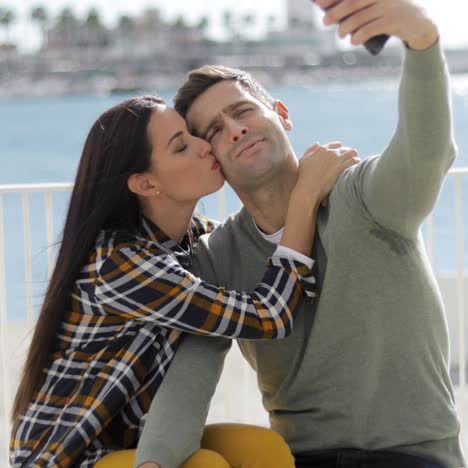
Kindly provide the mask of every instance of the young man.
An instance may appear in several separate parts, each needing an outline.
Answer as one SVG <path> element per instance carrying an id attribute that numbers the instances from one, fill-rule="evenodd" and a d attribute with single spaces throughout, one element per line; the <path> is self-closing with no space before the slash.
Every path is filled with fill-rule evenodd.
<path id="1" fill-rule="evenodd" d="M 315 305 L 304 301 L 291 336 L 279 342 L 239 342 L 244 355 L 255 370 L 272 429 L 284 436 L 296 458 L 296 467 L 460 468 L 465 465 L 459 438 L 460 430 L 448 370 L 448 337 L 442 303 L 419 233 L 420 226 L 433 207 L 445 175 L 455 156 L 446 66 L 438 39 L 437 27 L 413 1 L 404 0 L 317 0 L 318 5 L 327 10 L 325 24 L 339 23 L 339 35 L 351 34 L 355 46 L 380 33 L 391 34 L 405 42 L 405 58 L 400 88 L 398 129 L 382 155 L 367 159 L 344 174 L 331 192 L 327 206 L 319 210 L 316 240 L 312 250 L 318 269 L 319 300 Z M 186 117 L 193 132 L 209 140 L 226 176 L 246 207 L 198 245 L 193 270 L 211 281 L 232 288 L 250 290 L 259 279 L 264 261 L 272 253 L 284 222 L 289 193 L 297 175 L 298 163 L 286 133 L 292 127 L 286 106 L 272 98 L 244 72 L 220 67 L 205 67 L 190 74 L 176 97 L 176 108 Z M 215 389 L 229 341 L 186 336 L 152 405 L 137 453 L 137 462 L 155 461 L 163 468 L 175 468 L 199 447 L 210 399 Z"/>

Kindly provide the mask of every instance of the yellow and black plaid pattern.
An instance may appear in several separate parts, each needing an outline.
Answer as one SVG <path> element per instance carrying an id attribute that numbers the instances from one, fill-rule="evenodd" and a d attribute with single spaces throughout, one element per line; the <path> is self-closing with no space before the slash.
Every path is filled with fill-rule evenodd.
<path id="1" fill-rule="evenodd" d="M 97 460 L 111 451 L 135 447 L 151 402 L 173 358 L 183 331 L 195 333 L 243 339 L 283 338 L 290 332 L 293 322 L 293 312 L 304 294 L 313 298 L 315 282 L 310 269 L 304 264 L 274 255 L 269 261 L 264 277 L 253 293 L 232 291 L 206 283 L 186 270 L 190 263 L 192 242 L 213 229 L 213 224 L 201 218 L 195 218 L 192 230 L 178 246 L 146 218 L 142 218 L 141 232 L 134 234 L 118 232 L 102 232 L 76 282 L 71 299 L 71 306 L 62 324 L 48 368 L 44 368 L 44 381 L 16 428 L 11 444 L 11 463 L 13 467 L 68 467 L 73 466 L 92 467 Z"/>

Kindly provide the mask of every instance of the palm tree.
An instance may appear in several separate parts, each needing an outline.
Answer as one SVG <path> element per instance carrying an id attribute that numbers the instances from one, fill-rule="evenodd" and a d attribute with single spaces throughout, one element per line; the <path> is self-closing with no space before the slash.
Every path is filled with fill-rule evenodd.
<path id="1" fill-rule="evenodd" d="M 183 29 L 187 28 L 187 24 L 185 18 L 181 15 L 179 15 L 176 19 L 173 25 L 174 25 L 174 27 Z"/>
<path id="2" fill-rule="evenodd" d="M 134 21 L 130 16 L 126 15 L 121 15 L 119 19 L 118 24 L 119 28 L 126 31 L 131 30 L 134 25 Z"/>
<path id="3" fill-rule="evenodd" d="M 222 15 L 223 15 L 223 24 L 230 38 L 235 35 L 234 34 L 233 15 L 231 11 L 227 10 L 225 10 Z"/>
<path id="4" fill-rule="evenodd" d="M 87 33 L 87 38 L 80 38 L 82 44 L 90 48 L 95 47 L 106 47 L 110 44 L 108 33 L 106 27 L 102 24 L 98 10 L 95 8 L 91 8 L 88 12 L 87 16 L 84 23 L 85 29 Z"/>
<path id="5" fill-rule="evenodd" d="M 273 31 L 276 25 L 276 17 L 273 15 L 269 15 L 267 18 L 267 29 L 269 32 Z"/>
<path id="6" fill-rule="evenodd" d="M 14 11 L 10 9 L 6 8 L 0 8 L 0 26 L 4 28 L 5 28 L 7 37 L 7 42 L 10 42 L 10 28 L 11 24 L 15 21 L 16 17 Z"/>
<path id="7" fill-rule="evenodd" d="M 207 30 L 209 26 L 209 18 L 206 16 L 205 16 L 201 18 L 197 25 L 197 29 L 202 32 L 203 35 L 206 35 Z"/>
<path id="8" fill-rule="evenodd" d="M 146 30 L 155 31 L 160 28 L 162 23 L 160 10 L 157 8 L 146 8 L 143 12 L 141 17 L 143 20 L 143 24 Z"/>
<path id="9" fill-rule="evenodd" d="M 99 13 L 97 9 L 95 8 L 91 8 L 88 13 L 87 17 L 85 21 L 86 26 L 87 26 L 94 29 L 98 29 L 101 27 L 101 23 Z"/>
<path id="10" fill-rule="evenodd" d="M 71 8 L 69 7 L 65 7 L 60 12 L 56 18 L 54 27 L 53 27 L 49 36 L 49 45 L 53 47 L 57 46 L 62 49 L 67 48 L 74 47 L 78 44 L 80 31 L 79 24 Z"/>
<path id="11" fill-rule="evenodd" d="M 58 16 L 57 20 L 57 24 L 60 29 L 65 29 L 70 26 L 72 25 L 76 25 L 77 21 L 75 16 L 73 12 L 70 7 L 64 7 Z"/>
<path id="12" fill-rule="evenodd" d="M 248 34 L 252 29 L 256 22 L 256 17 L 253 13 L 248 13 L 243 16 L 244 30 L 244 36 L 247 36 Z"/>
<path id="13" fill-rule="evenodd" d="M 31 10 L 31 14 L 30 16 L 32 21 L 37 22 L 41 30 L 42 38 L 42 48 L 45 49 L 47 44 L 47 29 L 49 17 L 47 10 L 42 6 L 36 6 Z"/>

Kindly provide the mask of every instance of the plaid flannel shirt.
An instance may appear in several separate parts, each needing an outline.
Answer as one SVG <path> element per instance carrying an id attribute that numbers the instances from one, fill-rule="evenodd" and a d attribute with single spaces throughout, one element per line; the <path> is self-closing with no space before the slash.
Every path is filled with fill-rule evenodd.
<path id="1" fill-rule="evenodd" d="M 213 224 L 203 218 L 195 218 L 190 234 L 178 245 L 146 218 L 142 218 L 142 231 L 134 235 L 105 231 L 101 233 L 87 263 L 82 269 L 72 293 L 70 309 L 65 315 L 49 365 L 44 371 L 44 380 L 24 414 L 20 418 L 11 441 L 11 463 L 13 467 L 68 467 L 73 466 L 92 467 L 96 461 L 111 451 L 136 447 L 149 406 L 169 366 L 184 331 L 195 333 L 244 339 L 283 338 L 290 332 L 293 322 L 293 312 L 304 294 L 313 298 L 315 281 L 309 268 L 302 263 L 275 255 L 269 260 L 264 277 L 252 294 L 228 290 L 208 284 L 185 270 L 190 264 L 192 243 L 202 234 L 212 230 Z"/>

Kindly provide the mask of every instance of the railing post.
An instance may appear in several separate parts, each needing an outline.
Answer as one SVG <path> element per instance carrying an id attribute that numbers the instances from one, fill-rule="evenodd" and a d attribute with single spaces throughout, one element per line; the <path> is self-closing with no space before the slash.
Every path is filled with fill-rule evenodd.
<path id="1" fill-rule="evenodd" d="M 3 448 L 8 454 L 8 435 L 10 431 L 9 419 L 10 397 L 10 391 L 9 387 L 10 381 L 9 371 L 6 359 L 7 352 L 6 348 L 7 306 L 7 295 L 6 286 L 5 263 L 4 230 L 3 197 L 0 192 L 0 341 L 1 363 L 1 372 L 0 370 L 1 383 L 3 415 L 6 420 L 4 423 L 0 421 L 0 425 L 5 427 L 5 444 Z"/>
<path id="2" fill-rule="evenodd" d="M 223 185 L 219 191 L 219 200 L 218 204 L 219 208 L 218 213 L 219 211 L 219 221 L 224 221 L 226 217 L 226 198 L 225 185 Z"/>
<path id="3" fill-rule="evenodd" d="M 462 195 L 462 175 L 455 174 L 455 216 L 456 234 L 457 256 L 457 310 L 459 337 L 459 373 L 460 391 L 459 406 L 460 414 L 464 415 L 465 405 L 466 375 L 465 340 L 466 333 L 465 326 L 464 294 L 464 258 L 463 235 Z"/>
<path id="4" fill-rule="evenodd" d="M 26 297 L 27 305 L 27 316 L 28 326 L 33 324 L 32 286 L 31 248 L 30 221 L 28 192 L 23 192 L 22 197 L 23 223 L 24 249 L 25 280 Z"/>
<path id="5" fill-rule="evenodd" d="M 54 261 L 53 238 L 53 213 L 52 194 L 51 190 L 45 193 L 46 213 L 46 220 L 47 242 L 48 272 L 48 277 L 50 280 L 53 270 Z"/>

